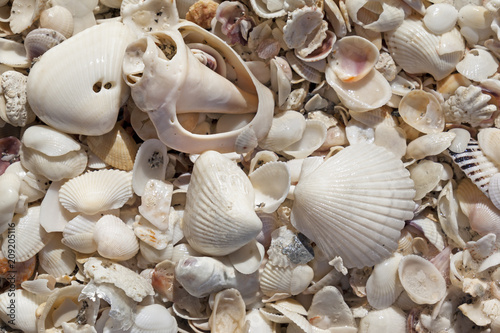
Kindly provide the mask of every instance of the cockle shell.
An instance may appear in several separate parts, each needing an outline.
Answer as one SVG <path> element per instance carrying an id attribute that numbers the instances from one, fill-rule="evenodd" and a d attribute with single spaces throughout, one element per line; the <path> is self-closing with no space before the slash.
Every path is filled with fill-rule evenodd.
<path id="1" fill-rule="evenodd" d="M 429 261 L 417 255 L 407 255 L 402 258 L 399 264 L 399 276 L 401 283 L 412 300 L 418 304 L 435 304 L 445 296 L 446 292 L 446 283 L 443 277 L 436 267 Z"/>
<path id="2" fill-rule="evenodd" d="M 489 52 L 485 50 L 476 48 L 470 50 L 466 53 L 464 57 L 456 66 L 457 71 L 465 77 L 470 80 L 479 82 L 487 79 L 491 76 L 496 73 L 499 65 L 498 60 Z"/>
<path id="3" fill-rule="evenodd" d="M 132 229 L 127 226 L 120 218 L 112 215 L 105 215 L 97 221 L 94 230 L 94 239 L 97 246 L 97 250 L 100 255 L 106 258 L 121 261 L 130 259 L 136 255 L 139 250 L 139 243 Z"/>
<path id="4" fill-rule="evenodd" d="M 277 299 L 275 294 L 279 294 L 280 298 L 286 298 L 292 295 L 297 295 L 303 292 L 308 287 L 312 280 L 314 275 L 313 269 L 306 264 L 304 264 L 293 266 L 281 267 L 273 265 L 269 260 L 265 266 L 260 276 L 260 287 L 262 292 L 267 296 L 272 297 L 273 301 Z"/>
<path id="5" fill-rule="evenodd" d="M 346 148 L 329 159 L 309 174 L 302 176 L 294 191 L 295 198 L 291 216 L 292 224 L 314 242 L 329 260 L 340 255 L 346 267 L 359 267 L 370 266 L 388 257 L 396 250 L 400 232 L 405 221 L 413 217 L 414 198 L 415 192 L 408 172 L 394 155 L 382 147 L 368 144 L 357 144 Z M 351 207 L 348 211 L 340 208 L 347 204 Z M 350 183 L 349 188 L 343 186 L 344 182 Z"/>
<path id="6" fill-rule="evenodd" d="M 90 150 L 104 162 L 113 167 L 122 170 L 129 171 L 133 169 L 135 159 L 138 148 L 132 136 L 126 132 L 124 129 L 118 122 L 111 131 L 105 134 L 98 136 L 87 136 L 87 143 Z"/>
<path id="7" fill-rule="evenodd" d="M 183 221 L 183 230 L 187 240 L 193 248 L 201 253 L 220 256 L 233 252 L 255 238 L 262 228 L 262 223 L 254 211 L 254 192 L 251 182 L 241 169 L 233 162 L 219 153 L 211 150 L 202 154 L 195 162 L 189 187 L 187 191 L 187 199 Z"/>
<path id="8" fill-rule="evenodd" d="M 62 42 L 66 39 L 62 34 L 54 30 L 45 28 L 39 28 L 34 30 L 33 30 L 26 36 L 24 45 L 26 49 L 28 59 L 32 60 L 39 57 L 45 53 L 46 51 Z"/>
<path id="9" fill-rule="evenodd" d="M 370 311 L 367 315 L 362 318 L 359 324 L 359 328 L 358 332 L 361 333 L 378 332 L 386 330 L 389 326 L 393 332 L 406 332 L 406 314 L 402 310 L 394 306 L 392 306 L 385 309 L 379 310 L 374 310 Z"/>
<path id="10" fill-rule="evenodd" d="M 98 249 L 94 239 L 94 231 L 96 223 L 100 217 L 100 215 L 87 216 L 83 215 L 79 215 L 67 223 L 63 231 L 63 237 L 61 241 L 63 244 L 80 253 L 93 253 Z"/>
<path id="11" fill-rule="evenodd" d="M 145 306 L 137 306 L 134 316 L 134 323 L 130 330 L 131 333 L 153 333 L 157 332 L 174 333 L 178 331 L 177 323 L 175 318 L 164 305 L 157 304 L 153 304 Z"/>
<path id="12" fill-rule="evenodd" d="M 71 212 L 78 212 L 91 215 L 99 212 L 122 207 L 132 196 L 132 176 L 130 172 L 115 170 L 99 170 L 95 171 L 91 171 L 70 180 L 63 185 L 59 192 L 59 200 L 64 207 Z"/>
<path id="13" fill-rule="evenodd" d="M 37 116 L 47 124 L 64 132 L 91 135 L 99 135 L 109 132 L 115 124 L 119 109 L 128 96 L 129 90 L 122 80 L 121 73 L 121 64 L 126 45 L 131 42 L 133 36 L 129 29 L 121 23 L 115 22 L 109 22 L 87 29 L 80 34 L 49 50 L 43 56 L 33 67 L 28 78 L 27 94 L 30 105 Z"/>
<path id="14" fill-rule="evenodd" d="M 406 18 L 400 26 L 394 30 L 385 33 L 385 39 L 390 53 L 394 60 L 408 73 L 429 73 L 437 80 L 441 80 L 455 70 L 455 66 L 461 59 L 465 51 L 465 45 L 462 37 L 457 28 L 453 28 L 452 30 L 441 35 L 436 35 L 425 29 L 422 20 L 417 17 L 414 16 Z"/>
<path id="15" fill-rule="evenodd" d="M 73 17 L 71 13 L 67 8 L 60 6 L 54 6 L 43 10 L 40 15 L 40 27 L 45 28 L 52 29 L 61 33 L 64 37 L 68 38 L 72 36 L 74 26 L 73 21 Z"/>
<path id="16" fill-rule="evenodd" d="M 393 256 L 376 265 L 366 283 L 366 294 L 369 304 L 376 309 L 383 309 L 392 305 L 403 290 L 403 288 L 399 280 L 398 271 L 399 263 L 403 256 L 396 252 Z"/>
<path id="17" fill-rule="evenodd" d="M 423 133 L 429 134 L 430 133 L 438 133 L 443 131 L 445 126 L 445 118 L 440 104 L 436 97 L 432 94 L 421 90 L 413 90 L 404 95 L 399 104 L 399 112 L 404 121 L 416 129 Z"/>
<path id="18" fill-rule="evenodd" d="M 68 247 L 61 243 L 62 234 L 58 233 L 52 237 L 52 238 L 38 254 L 40 266 L 50 275 L 56 278 L 66 275 L 70 275 L 74 270 L 76 265 L 75 260 L 75 253 Z"/>

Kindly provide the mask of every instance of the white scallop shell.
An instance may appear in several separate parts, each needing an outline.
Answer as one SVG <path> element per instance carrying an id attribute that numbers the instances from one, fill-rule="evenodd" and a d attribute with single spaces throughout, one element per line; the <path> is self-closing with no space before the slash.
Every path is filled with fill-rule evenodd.
<path id="1" fill-rule="evenodd" d="M 132 229 L 131 229 L 119 218 L 113 215 L 105 215 L 97 221 L 94 230 L 94 239 L 97 245 L 97 250 L 100 255 L 106 258 L 121 261 L 130 259 L 136 255 L 139 250 L 139 243 Z"/>
<path id="2" fill-rule="evenodd" d="M 21 141 L 24 145 L 24 146 L 35 150 L 52 157 L 64 155 L 72 151 L 77 151 L 81 149 L 81 147 L 79 143 L 67 134 L 63 133 L 48 126 L 42 125 L 34 125 L 26 129 L 23 134 Z"/>
<path id="3" fill-rule="evenodd" d="M 407 255 L 401 259 L 398 270 L 401 283 L 411 299 L 418 304 L 435 304 L 445 296 L 446 292 L 446 282 L 437 268 L 429 261 L 417 255 Z"/>
<path id="4" fill-rule="evenodd" d="M 381 310 L 374 310 L 370 311 L 367 315 L 362 318 L 359 324 L 359 333 L 380 332 L 385 331 L 389 327 L 392 332 L 407 332 L 407 317 L 405 313 L 400 309 L 394 306 Z"/>
<path id="5" fill-rule="evenodd" d="M 16 214 L 12 221 L 15 225 L 14 230 L 8 232 L 15 234 L 15 258 L 16 262 L 22 262 L 26 261 L 34 256 L 50 241 L 51 235 L 46 233 L 44 229 L 41 226 L 39 220 L 40 206 L 30 206 L 25 214 Z M 6 254 L 10 252 L 8 250 L 10 247 L 8 242 L 4 241 L 2 244 L 2 252 Z M 7 234 L 4 234 L 4 239 L 8 239 Z"/>
<path id="6" fill-rule="evenodd" d="M 374 266 L 372 273 L 366 283 L 366 294 L 369 304 L 376 309 L 383 309 L 392 305 L 403 290 L 403 288 L 399 280 L 398 273 L 399 262 L 403 256 L 396 252 L 393 256 Z"/>
<path id="7" fill-rule="evenodd" d="M 298 265 L 294 267 L 291 266 L 283 267 L 276 266 L 268 261 L 263 270 L 260 277 L 260 287 L 264 295 L 271 297 L 277 294 L 283 294 L 281 298 L 286 298 L 292 295 L 297 295 L 304 291 L 308 287 L 312 280 L 314 275 L 313 269 L 306 264 Z"/>
<path id="8" fill-rule="evenodd" d="M 91 171 L 70 180 L 63 185 L 59 192 L 59 200 L 64 207 L 71 212 L 78 212 L 91 215 L 99 212 L 122 207 L 132 196 L 132 173 L 119 170 L 98 170 L 96 171 Z"/>
<path id="9" fill-rule="evenodd" d="M 485 50 L 477 48 L 475 48 L 466 52 L 464 57 L 456 66 L 457 71 L 465 77 L 470 80 L 479 82 L 486 79 L 496 73 L 499 63 L 497 59 L 489 52 Z"/>
<path id="10" fill-rule="evenodd" d="M 441 104 L 433 94 L 420 90 L 413 90 L 404 95 L 399 104 L 399 112 L 404 121 L 422 133 L 434 133 L 443 132 L 445 125 L 445 120 L 444 113 L 441 107 Z"/>
<path id="11" fill-rule="evenodd" d="M 78 252 L 85 253 L 94 253 L 97 249 L 97 245 L 94 239 L 94 231 L 96 223 L 100 217 L 100 215 L 89 216 L 79 215 L 67 223 L 63 231 L 63 237 L 61 241 L 63 244 Z"/>
<path id="12" fill-rule="evenodd" d="M 163 180 L 165 177 L 165 173 L 169 158 L 167 154 L 167 148 L 159 139 L 148 139 L 142 144 L 139 149 L 136 156 L 133 169 L 133 178 L 132 183 L 134 191 L 137 195 L 142 196 L 144 193 L 147 182 L 151 179 L 156 179 Z"/>
<path id="13" fill-rule="evenodd" d="M 128 96 L 129 89 L 123 81 L 121 67 L 123 55 L 126 47 L 132 40 L 133 36 L 127 27 L 118 22 L 100 24 L 86 30 L 47 51 L 40 60 L 32 68 L 28 77 L 27 91 L 29 104 L 37 116 L 47 124 L 64 132 L 91 135 L 100 135 L 110 131 L 115 124 L 119 109 Z"/>
<path id="14" fill-rule="evenodd" d="M 391 55 L 397 64 L 401 66 L 407 73 L 429 73 L 437 80 L 441 80 L 455 70 L 455 66 L 461 59 L 465 51 L 465 45 L 462 37 L 456 27 L 450 31 L 442 35 L 436 35 L 432 33 L 424 27 L 423 22 L 420 18 L 414 16 L 406 18 L 400 26 L 394 30 L 385 33 L 385 39 Z"/>
<path id="15" fill-rule="evenodd" d="M 84 171 L 86 167 L 88 159 L 86 152 L 82 149 L 75 151 L 71 151 L 66 154 L 58 156 L 48 156 L 36 150 L 27 147 L 23 145 L 20 151 L 21 162 L 25 168 L 32 172 L 32 173 L 41 175 L 53 181 L 59 181 L 63 179 L 76 177 Z"/>
<path id="16" fill-rule="evenodd" d="M 11 327 L 25 332 L 37 332 L 36 318 L 36 310 L 47 298 L 47 296 L 34 294 L 22 289 L 17 289 L 14 296 L 12 295 L 12 291 L 8 290 L 4 292 L 0 295 L 0 319 Z M 9 308 L 14 302 L 16 310 L 15 313 L 15 320 L 10 316 L 11 312 Z M 22 309 L 22 311 L 18 310 Z"/>
<path id="17" fill-rule="evenodd" d="M 327 160 L 312 172 L 301 177 L 294 191 L 295 200 L 292 208 L 291 219 L 293 225 L 310 239 L 315 242 L 329 260 L 339 255 L 343 260 L 346 267 L 361 267 L 373 265 L 388 257 L 397 249 L 400 232 L 404 225 L 404 221 L 413 218 L 414 198 L 415 193 L 413 182 L 409 177 L 409 173 L 392 153 L 385 149 L 371 144 L 357 144 L 346 148 Z M 346 205 L 351 208 L 346 210 Z"/>
<path id="18" fill-rule="evenodd" d="M 202 154 L 195 162 L 189 187 L 187 191 L 187 199 L 183 221 L 183 231 L 190 245 L 199 252 L 212 255 L 225 255 L 235 251 L 257 236 L 262 227 L 262 223 L 254 211 L 254 201 L 255 195 L 250 181 L 243 171 L 232 161 L 215 151 L 209 151 Z"/>
<path id="19" fill-rule="evenodd" d="M 40 267 L 53 277 L 58 278 L 65 275 L 70 275 L 74 270 L 76 266 L 76 262 L 75 253 L 68 247 L 61 243 L 62 234 L 58 233 L 53 236 L 50 242 L 38 253 Z"/>
<path id="20" fill-rule="evenodd" d="M 500 129 L 491 127 L 493 128 L 487 128 L 481 129 L 477 135 L 478 144 L 485 156 L 497 165 L 500 165 L 500 152 L 498 148 L 500 143 Z"/>

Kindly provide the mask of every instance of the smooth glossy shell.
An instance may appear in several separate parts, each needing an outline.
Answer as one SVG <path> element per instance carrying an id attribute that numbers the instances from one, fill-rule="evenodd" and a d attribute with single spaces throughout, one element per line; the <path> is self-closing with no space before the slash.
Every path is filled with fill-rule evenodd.
<path id="1" fill-rule="evenodd" d="M 399 112 L 404 121 L 416 129 L 423 133 L 434 133 L 443 132 L 445 125 L 445 118 L 440 104 L 436 97 L 430 93 L 420 90 L 414 90 L 407 93 L 402 99 L 399 104 Z"/>

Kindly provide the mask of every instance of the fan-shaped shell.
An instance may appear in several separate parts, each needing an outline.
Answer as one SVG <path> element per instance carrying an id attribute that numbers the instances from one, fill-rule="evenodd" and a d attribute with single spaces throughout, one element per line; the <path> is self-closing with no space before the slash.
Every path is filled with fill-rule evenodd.
<path id="1" fill-rule="evenodd" d="M 401 25 L 394 30 L 385 33 L 385 39 L 391 55 L 398 65 L 400 65 L 407 73 L 429 73 L 437 80 L 441 80 L 455 70 L 455 66 L 461 59 L 465 51 L 465 45 L 462 37 L 456 27 L 450 31 L 442 35 L 435 35 L 425 28 L 422 20 L 418 17 L 413 16 L 405 19 Z"/>
<path id="2" fill-rule="evenodd" d="M 403 290 L 401 283 L 399 281 L 398 272 L 399 262 L 403 256 L 396 252 L 393 256 L 376 265 L 366 283 L 366 293 L 369 304 L 376 309 L 383 309 L 392 305 Z"/>
<path id="3" fill-rule="evenodd" d="M 38 151 L 46 155 L 54 157 L 55 156 L 61 156 L 72 151 L 78 151 L 81 147 L 79 143 L 68 135 L 45 125 L 35 125 L 25 129 L 21 142 L 27 147 Z"/>
<path id="4" fill-rule="evenodd" d="M 132 173 L 118 170 L 98 170 L 96 171 L 91 171 L 70 180 L 63 185 L 59 192 L 59 200 L 64 207 L 71 212 L 78 212 L 91 215 L 99 212 L 122 207 L 132 196 Z"/>
<path id="5" fill-rule="evenodd" d="M 139 250 L 139 243 L 132 229 L 127 226 L 121 219 L 113 215 L 105 215 L 97 221 L 94 230 L 94 239 L 97 245 L 97 250 L 100 255 L 106 258 L 121 261 L 130 259 L 136 255 Z"/>
<path id="6" fill-rule="evenodd" d="M 24 215 L 19 214 L 15 215 L 12 221 L 16 224 L 14 232 L 16 241 L 15 244 L 15 258 L 16 262 L 23 262 L 35 256 L 47 243 L 51 237 L 41 226 L 39 220 L 40 206 L 30 206 Z M 2 253 L 6 254 L 9 253 L 9 242 L 5 241 L 2 244 Z M 7 235 L 4 235 L 4 239 L 7 239 Z"/>
<path id="7" fill-rule="evenodd" d="M 41 12 L 40 17 L 40 27 L 43 28 L 53 29 L 53 30 L 57 31 L 67 38 L 71 37 L 73 33 L 74 23 L 73 17 L 71 13 L 67 8 L 57 5 L 46 9 Z"/>
<path id="8" fill-rule="evenodd" d="M 158 304 L 153 304 L 145 306 L 137 306 L 135 313 L 134 323 L 130 330 L 131 333 L 173 333 L 177 332 L 177 323 L 175 319 L 165 306 Z"/>
<path id="9" fill-rule="evenodd" d="M 260 288 L 265 295 L 270 297 L 278 293 L 282 293 L 284 298 L 294 295 L 300 294 L 302 292 L 308 287 L 313 278 L 314 274 L 313 269 L 306 264 L 298 265 L 294 267 L 290 266 L 284 267 L 275 266 L 268 261 L 260 277 Z"/>
<path id="10" fill-rule="evenodd" d="M 94 26 L 83 31 L 76 36 L 48 50 L 38 62 L 32 68 L 28 77 L 27 94 L 29 103 L 35 114 L 47 124 L 64 132 L 91 135 L 99 135 L 109 132 L 115 124 L 119 109 L 128 96 L 129 89 L 122 80 L 122 59 L 126 46 L 132 41 L 133 36 L 129 29 L 120 22 L 110 22 Z"/>
<path id="11" fill-rule="evenodd" d="M 39 263 L 43 270 L 52 276 L 57 278 L 66 275 L 70 275 L 76 267 L 75 253 L 70 248 L 61 243 L 62 235 L 59 233 L 53 236 L 51 240 L 39 253 Z"/>
<path id="12" fill-rule="evenodd" d="M 193 248 L 201 253 L 213 255 L 225 255 L 235 251 L 257 236 L 262 227 L 262 223 L 254 210 L 254 199 L 255 195 L 250 181 L 243 171 L 232 161 L 221 154 L 214 151 L 209 151 L 202 154 L 195 162 L 189 187 L 187 191 L 187 199 L 183 221 L 183 230 L 187 240 Z"/>
<path id="13" fill-rule="evenodd" d="M 390 327 L 392 332 L 406 332 L 407 323 L 406 314 L 402 310 L 396 307 L 391 307 L 381 310 L 372 310 L 360 321 L 358 333 L 381 332 L 387 330 L 388 327 Z"/>
<path id="14" fill-rule="evenodd" d="M 327 160 L 312 172 L 301 177 L 294 191 L 295 200 L 292 208 L 291 219 L 293 225 L 310 239 L 315 242 L 328 259 L 341 256 L 346 267 L 358 267 L 371 266 L 387 258 L 397 249 L 400 232 L 404 225 L 404 221 L 413 218 L 414 198 L 415 193 L 413 181 L 409 177 L 409 173 L 392 153 L 384 148 L 368 144 L 357 144 L 348 147 Z"/>
<path id="15" fill-rule="evenodd" d="M 100 136 L 91 136 L 87 137 L 87 142 L 89 149 L 105 163 L 115 168 L 122 170 L 129 171 L 133 169 L 135 157 L 138 149 L 137 145 L 131 135 L 126 132 L 124 128 L 117 123 L 113 129 L 109 132 Z"/>

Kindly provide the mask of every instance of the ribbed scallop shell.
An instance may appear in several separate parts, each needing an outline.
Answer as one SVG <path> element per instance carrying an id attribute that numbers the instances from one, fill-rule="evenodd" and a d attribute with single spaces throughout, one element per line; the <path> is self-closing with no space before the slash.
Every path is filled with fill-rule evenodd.
<path id="1" fill-rule="evenodd" d="M 122 78 L 122 61 L 126 46 L 133 40 L 133 35 L 126 26 L 118 22 L 110 22 L 93 26 L 87 29 L 44 53 L 43 57 L 33 66 L 28 77 L 27 94 L 29 103 L 35 114 L 45 123 L 66 133 L 75 133 L 89 135 L 99 135 L 109 132 L 115 124 L 119 109 L 127 97 L 129 90 Z"/>
<path id="2" fill-rule="evenodd" d="M 385 40 L 391 55 L 397 64 L 401 66 L 407 73 L 429 73 L 437 80 L 441 80 L 455 70 L 455 66 L 461 59 L 465 51 L 465 45 L 462 37 L 457 28 L 455 28 L 443 35 L 435 35 L 425 28 L 421 18 L 413 16 L 405 19 L 401 25 L 394 30 L 385 33 Z M 441 46 L 452 47 L 448 50 L 438 50 Z M 446 38 L 446 42 L 442 43 L 442 38 Z"/>
<path id="3" fill-rule="evenodd" d="M 51 29 L 41 28 L 33 30 L 26 36 L 24 45 L 25 45 L 27 55 L 28 59 L 32 60 L 41 56 L 48 50 L 66 40 L 65 36 L 57 31 Z"/>
<path id="4" fill-rule="evenodd" d="M 250 181 L 243 171 L 232 161 L 221 154 L 214 151 L 206 151 L 195 162 L 189 187 L 187 191 L 187 200 L 183 220 L 183 229 L 185 237 L 193 248 L 201 253 L 213 255 L 226 255 L 240 248 L 258 235 L 262 227 L 262 223 L 254 210 L 254 199 L 255 195 Z"/>
<path id="5" fill-rule="evenodd" d="M 26 129 L 24 132 L 21 140 L 25 147 L 31 148 L 48 156 L 61 156 L 72 151 L 77 151 L 81 149 L 80 144 L 70 136 L 45 125 L 35 125 Z"/>
<path id="6" fill-rule="evenodd" d="M 12 297 L 12 291 L 7 290 L 0 295 L 0 319 L 11 327 L 23 331 L 21 332 L 32 333 L 37 332 L 36 318 L 36 310 L 42 303 L 46 301 L 47 296 L 34 294 L 22 289 L 17 289 L 15 293 L 15 297 Z M 15 320 L 12 321 L 12 317 L 8 316 L 11 312 L 8 306 L 11 306 L 13 301 L 15 305 Z"/>
<path id="7" fill-rule="evenodd" d="M 94 240 L 93 233 L 95 228 L 95 224 L 98 220 L 97 216 L 89 217 L 83 215 L 79 215 L 67 223 L 63 231 L 63 237 L 61 242 L 65 245 L 76 251 L 83 253 L 94 253 L 97 249 L 97 245 Z"/>
<path id="8" fill-rule="evenodd" d="M 57 5 L 46 9 L 41 12 L 40 17 L 40 27 L 43 28 L 53 29 L 53 30 L 57 31 L 67 38 L 71 37 L 73 33 L 74 23 L 73 17 L 70 11 L 64 7 Z"/>
<path id="9" fill-rule="evenodd" d="M 91 151 L 103 161 L 107 164 L 115 168 L 122 170 L 129 171 L 133 169 L 135 157 L 138 149 L 137 145 L 131 135 L 126 132 L 124 128 L 117 123 L 113 129 L 109 132 L 100 136 L 91 136 L 87 137 L 87 143 Z"/>
<path id="10" fill-rule="evenodd" d="M 177 323 L 175 319 L 165 306 L 158 304 L 153 304 L 145 306 L 137 306 L 134 319 L 134 323 L 130 330 L 130 333 L 173 333 L 177 332 Z"/>
<path id="11" fill-rule="evenodd" d="M 399 282 L 398 271 L 399 262 L 403 256 L 396 252 L 393 256 L 376 265 L 375 266 L 372 273 L 368 279 L 366 285 L 366 293 L 369 304 L 376 309 L 383 309 L 392 305 L 403 290 L 401 283 Z"/>
<path id="12" fill-rule="evenodd" d="M 448 149 L 448 151 L 454 161 L 462 170 L 469 179 L 485 194 L 489 197 L 489 193 L 488 191 L 490 178 L 500 171 L 484 154 L 476 140 L 472 139 L 471 138 L 464 152 L 460 153 L 455 153 Z"/>
<path id="13" fill-rule="evenodd" d="M 305 264 L 292 267 L 293 266 L 282 267 L 274 266 L 268 261 L 260 277 L 260 288 L 265 295 L 270 297 L 278 293 L 282 293 L 286 295 L 282 298 L 285 298 L 291 295 L 296 295 L 304 291 L 309 285 L 313 278 L 314 274 L 313 269 L 309 266 Z"/>
<path id="14" fill-rule="evenodd" d="M 387 258 L 397 249 L 400 232 L 404 225 L 404 221 L 412 218 L 414 206 L 413 198 L 415 194 L 414 185 L 401 161 L 385 148 L 370 144 L 356 144 L 346 148 L 327 160 L 312 172 L 300 178 L 294 192 L 295 199 L 291 215 L 292 224 L 316 244 L 328 259 L 341 256 L 346 267 L 358 267 L 371 266 Z"/>
<path id="15" fill-rule="evenodd" d="M 50 234 L 47 234 L 40 224 L 39 218 L 40 206 L 31 206 L 24 215 L 15 215 L 12 221 L 16 224 L 15 229 L 7 232 L 7 234 L 4 233 L 4 239 L 9 239 L 8 234 L 15 234 L 15 258 L 16 262 L 23 262 L 35 256 L 45 245 L 50 239 Z M 2 253 L 6 254 L 10 253 L 9 250 L 13 247 L 9 246 L 10 242 L 4 241 L 2 244 Z"/>
<path id="16" fill-rule="evenodd" d="M 132 196 L 132 173 L 118 170 L 98 170 L 96 171 L 91 171 L 70 180 L 63 185 L 59 192 L 59 200 L 64 207 L 71 212 L 78 212 L 91 215 L 99 212 L 122 207 Z"/>
<path id="17" fill-rule="evenodd" d="M 94 231 L 94 239 L 97 245 L 97 250 L 100 255 L 106 258 L 121 261 L 130 259 L 136 255 L 139 250 L 139 243 L 132 229 L 131 229 L 119 218 L 113 215 L 104 215 L 96 224 Z"/>
<path id="18" fill-rule="evenodd" d="M 76 265 L 75 253 L 68 247 L 61 243 L 62 235 L 58 232 L 51 240 L 39 253 L 39 263 L 43 270 L 52 276 L 57 278 L 66 275 L 70 275 L 73 271 Z"/>

